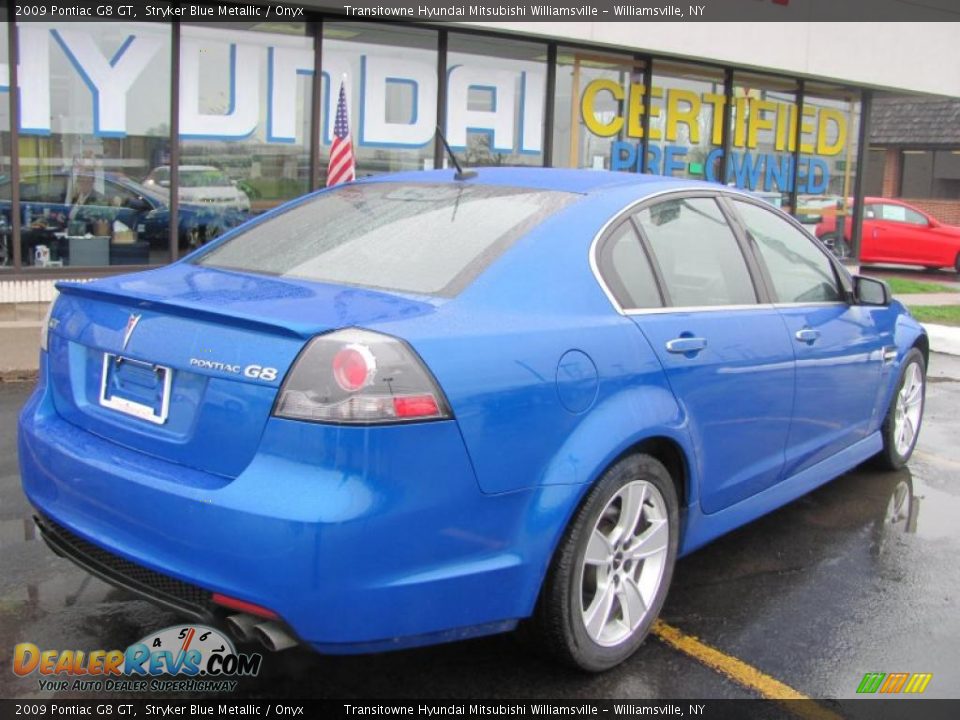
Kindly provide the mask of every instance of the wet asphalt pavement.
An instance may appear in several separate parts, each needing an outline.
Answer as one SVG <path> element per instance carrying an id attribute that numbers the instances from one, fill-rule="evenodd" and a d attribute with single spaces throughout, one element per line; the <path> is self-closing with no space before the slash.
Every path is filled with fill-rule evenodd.
<path id="1" fill-rule="evenodd" d="M 804 694 L 817 698 L 850 698 L 865 672 L 933 672 L 925 697 L 960 697 L 960 564 L 960 358 L 934 354 L 931 365 L 926 414 L 917 451 L 908 468 L 892 474 L 861 468 L 681 560 L 662 617 L 667 623 L 760 670 Z M 259 678 L 242 680 L 233 698 L 311 697 L 640 698 L 751 698 L 757 694 L 652 637 L 629 662 L 603 675 L 589 676 L 561 668 L 537 656 L 513 636 L 499 636 L 467 642 L 376 656 L 322 657 L 299 649 L 266 656 Z M 18 478 L 15 441 L 16 414 L 31 390 L 28 385 L 0 384 L 0 698 L 64 698 L 72 695 L 39 691 L 36 676 L 21 680 L 10 671 L 14 644 L 29 641 L 43 648 L 94 650 L 126 647 L 149 633 L 182 621 L 177 616 L 102 583 L 50 552 L 34 530 Z"/>

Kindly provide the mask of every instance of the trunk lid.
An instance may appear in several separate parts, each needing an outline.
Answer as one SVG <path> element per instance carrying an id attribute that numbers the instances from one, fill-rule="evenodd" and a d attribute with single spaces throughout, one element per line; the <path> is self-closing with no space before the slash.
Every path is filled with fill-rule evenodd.
<path id="1" fill-rule="evenodd" d="M 178 263 L 163 269 L 80 284 L 62 284 L 49 336 L 49 370 L 56 408 L 62 417 L 88 431 L 135 450 L 218 475 L 235 478 L 252 459 L 284 378 L 307 339 L 326 331 L 434 312 L 436 302 L 359 288 L 268 277 Z"/>

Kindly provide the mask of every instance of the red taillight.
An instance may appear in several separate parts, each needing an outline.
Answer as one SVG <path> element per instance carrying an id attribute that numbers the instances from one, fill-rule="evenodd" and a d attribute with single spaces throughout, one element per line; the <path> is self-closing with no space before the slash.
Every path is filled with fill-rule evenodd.
<path id="1" fill-rule="evenodd" d="M 348 345 L 337 352 L 333 359 L 332 368 L 334 378 L 339 386 L 347 392 L 354 392 L 371 383 L 376 370 L 376 363 L 374 357 L 368 348 L 362 345 Z"/>
<path id="2" fill-rule="evenodd" d="M 436 400 L 433 395 L 421 395 L 417 396 L 393 397 L 393 403 L 396 417 L 401 418 L 432 417 L 437 417 L 440 413 L 439 408 Z"/>
<path id="3" fill-rule="evenodd" d="M 280 392 L 274 412 L 278 417 L 318 422 L 367 424 L 444 419 L 453 417 L 437 383 L 415 351 L 403 341 L 380 333 L 354 328 L 349 328 L 318 336 L 305 347 L 288 373 Z"/>

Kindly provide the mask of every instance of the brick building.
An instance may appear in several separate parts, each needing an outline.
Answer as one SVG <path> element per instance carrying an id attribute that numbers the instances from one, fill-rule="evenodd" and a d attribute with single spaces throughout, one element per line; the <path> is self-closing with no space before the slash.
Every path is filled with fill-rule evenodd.
<path id="1" fill-rule="evenodd" d="M 960 99 L 925 96 L 888 96 L 875 98 L 871 110 L 869 148 L 865 180 L 865 195 L 900 198 L 924 210 L 942 222 L 960 225 Z"/>

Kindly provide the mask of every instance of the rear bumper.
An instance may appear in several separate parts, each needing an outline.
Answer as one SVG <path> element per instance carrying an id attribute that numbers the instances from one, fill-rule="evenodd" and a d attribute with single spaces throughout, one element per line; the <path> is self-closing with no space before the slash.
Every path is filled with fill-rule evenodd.
<path id="1" fill-rule="evenodd" d="M 127 570 L 192 595 L 188 603 L 175 591 L 173 605 L 199 616 L 213 609 L 208 594 L 215 591 L 271 609 L 303 640 L 326 652 L 361 652 L 403 647 L 505 630 L 531 612 L 556 533 L 537 507 L 545 503 L 556 509 L 560 497 L 533 491 L 493 496 L 481 494 L 455 422 L 438 422 L 383 428 L 341 428 L 271 419 L 251 464 L 233 481 L 133 451 L 73 426 L 56 414 L 44 379 L 46 371 L 42 358 L 40 385 L 20 415 L 19 448 L 23 486 L 54 546 L 68 542 L 105 566 Z M 88 569 L 117 584 L 142 591 L 87 562 Z M 77 553 L 63 553 L 82 564 Z"/>

